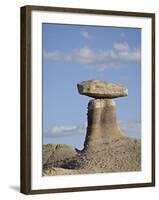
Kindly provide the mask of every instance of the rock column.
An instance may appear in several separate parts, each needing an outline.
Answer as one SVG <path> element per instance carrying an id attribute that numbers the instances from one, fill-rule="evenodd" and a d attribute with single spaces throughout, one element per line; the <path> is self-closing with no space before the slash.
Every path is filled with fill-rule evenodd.
<path id="1" fill-rule="evenodd" d="M 91 80 L 89 81 L 85 81 L 77 85 L 78 86 L 78 90 L 80 94 L 92 97 L 94 97 L 94 99 L 90 100 L 88 104 L 87 123 L 87 131 L 84 146 L 84 150 L 86 150 L 93 147 L 94 149 L 96 145 L 102 145 L 111 139 L 115 137 L 123 135 L 122 134 L 122 132 L 117 122 L 116 115 L 116 105 L 114 99 L 115 98 L 128 95 L 128 91 L 127 88 L 117 84 L 109 83 L 102 81 L 95 80 Z"/>

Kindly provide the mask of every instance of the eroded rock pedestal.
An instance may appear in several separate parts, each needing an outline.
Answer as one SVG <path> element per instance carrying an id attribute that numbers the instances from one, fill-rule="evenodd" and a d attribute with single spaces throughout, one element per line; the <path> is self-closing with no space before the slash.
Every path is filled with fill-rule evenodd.
<path id="1" fill-rule="evenodd" d="M 91 99 L 88 105 L 87 122 L 88 123 L 87 128 L 87 132 L 85 141 L 84 145 L 84 149 L 87 149 L 93 147 L 95 145 L 100 145 L 100 144 L 105 142 L 114 137 L 121 136 L 122 134 L 122 132 L 117 122 L 116 115 L 116 105 L 114 100 L 112 99 L 93 99 L 92 101 Z"/>
<path id="2" fill-rule="evenodd" d="M 98 146 L 115 137 L 119 137 L 122 136 L 122 132 L 117 122 L 116 115 L 116 106 L 114 98 L 126 96 L 128 95 L 128 91 L 127 88 L 117 84 L 104 82 L 105 81 L 94 80 L 90 80 L 88 81 L 84 81 L 80 83 L 77 85 L 79 93 L 83 95 L 89 96 L 95 98 L 91 100 L 88 104 L 87 123 L 88 123 L 87 128 L 87 132 L 85 141 L 84 146 L 84 151 L 89 150 L 91 149 L 89 148 L 96 148 L 94 147 L 98 145 Z"/>

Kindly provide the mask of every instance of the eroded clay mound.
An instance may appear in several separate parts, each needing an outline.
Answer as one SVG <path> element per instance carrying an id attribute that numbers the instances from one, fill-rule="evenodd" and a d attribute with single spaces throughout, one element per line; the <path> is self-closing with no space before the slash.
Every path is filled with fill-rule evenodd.
<path id="1" fill-rule="evenodd" d="M 54 175 L 61 175 L 82 174 L 112 172 L 117 172 L 136 171 L 140 171 L 141 169 L 141 141 L 136 139 L 134 139 L 127 137 L 123 136 L 121 137 L 117 137 L 113 139 L 108 140 L 99 146 L 95 145 L 93 150 L 93 146 L 89 151 L 84 151 L 80 154 L 76 155 L 76 156 L 66 160 L 57 166 L 58 167 L 53 166 L 48 169 L 43 170 L 43 175 L 49 176 Z"/>
<path id="2" fill-rule="evenodd" d="M 106 140 L 102 143 L 100 143 L 100 146 L 95 145 L 93 149 L 93 147 L 87 149 L 81 156 L 77 161 L 79 164 L 80 168 L 89 170 L 93 169 L 97 171 L 110 172 L 132 171 L 140 171 L 141 169 L 141 141 L 139 140 L 123 136 L 118 137 L 114 138 L 107 140 Z"/>
<path id="3" fill-rule="evenodd" d="M 71 158 L 77 155 L 77 154 L 76 150 L 72 147 L 68 145 L 64 144 L 45 144 L 47 145 L 43 145 L 43 166 L 45 167 L 50 165 L 55 166 L 56 166 L 58 162 L 59 163 L 63 161 L 64 160 L 70 159 Z"/>

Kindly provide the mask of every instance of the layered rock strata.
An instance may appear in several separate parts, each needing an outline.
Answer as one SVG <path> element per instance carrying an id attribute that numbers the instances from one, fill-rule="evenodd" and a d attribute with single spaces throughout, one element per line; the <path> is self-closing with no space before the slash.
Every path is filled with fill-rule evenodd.
<path id="1" fill-rule="evenodd" d="M 122 132 L 117 122 L 116 115 L 116 105 L 114 99 L 114 98 L 127 96 L 128 94 L 128 89 L 118 84 L 103 82 L 105 81 L 94 80 L 90 80 L 88 81 L 84 81 L 76 85 L 80 94 L 92 97 L 95 99 L 90 100 L 88 104 L 87 123 L 88 123 L 87 128 L 87 132 L 85 141 L 84 146 L 84 150 L 87 150 L 91 148 L 95 145 L 101 145 L 112 138 L 122 136 Z"/>
<path id="2" fill-rule="evenodd" d="M 114 100 L 112 99 L 93 99 L 92 101 L 91 99 L 88 105 L 87 122 L 87 132 L 85 140 L 84 147 L 86 150 L 89 146 L 89 148 L 94 145 L 99 145 L 104 142 L 109 140 L 109 139 L 114 137 L 121 136 L 122 134 L 122 132 L 117 122 L 116 115 L 116 105 Z"/>

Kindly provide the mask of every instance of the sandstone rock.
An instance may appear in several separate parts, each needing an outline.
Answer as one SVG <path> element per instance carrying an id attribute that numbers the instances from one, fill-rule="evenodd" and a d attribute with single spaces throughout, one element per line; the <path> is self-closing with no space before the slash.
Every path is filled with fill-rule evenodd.
<path id="1" fill-rule="evenodd" d="M 116 105 L 114 99 L 92 99 L 94 100 L 90 100 L 88 105 L 87 122 L 87 131 L 85 140 L 84 145 L 84 150 L 90 150 L 90 148 L 95 148 L 96 145 L 100 146 L 111 138 L 117 137 L 123 135 L 121 130 L 117 122 L 116 115 Z"/>
<path id="2" fill-rule="evenodd" d="M 66 159 L 72 158 L 73 157 L 77 154 L 76 150 L 72 147 L 68 145 L 64 144 L 45 144 L 47 145 L 43 145 L 43 165 L 47 165 L 46 166 L 50 164 L 51 162 L 52 164 L 55 163 L 60 162 Z"/>
<path id="3" fill-rule="evenodd" d="M 128 94 L 128 90 L 127 88 L 122 86 L 122 85 L 112 83 L 108 83 L 104 81 L 94 80 L 87 80 L 89 81 L 84 81 L 78 84 L 77 83 L 78 90 L 81 95 L 84 95 L 95 98 L 113 98 L 127 96 Z"/>

